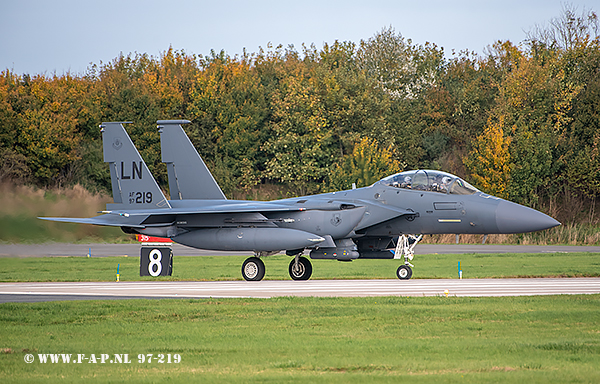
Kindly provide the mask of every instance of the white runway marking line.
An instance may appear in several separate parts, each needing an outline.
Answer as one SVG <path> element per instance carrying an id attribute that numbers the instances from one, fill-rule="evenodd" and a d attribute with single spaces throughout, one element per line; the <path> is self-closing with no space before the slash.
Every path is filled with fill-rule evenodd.
<path id="1" fill-rule="evenodd" d="M 309 296 L 443 296 L 446 288 L 451 296 L 469 296 L 473 297 L 494 296 L 514 296 L 564 294 L 589 294 L 600 293 L 600 278 L 546 279 L 445 279 L 401 281 L 395 280 L 316 280 L 299 282 L 295 281 L 266 281 L 256 282 L 234 281 L 204 282 L 118 282 L 44 283 L 0 283 L 0 294 L 99 296 L 168 297 L 252 297 Z"/>

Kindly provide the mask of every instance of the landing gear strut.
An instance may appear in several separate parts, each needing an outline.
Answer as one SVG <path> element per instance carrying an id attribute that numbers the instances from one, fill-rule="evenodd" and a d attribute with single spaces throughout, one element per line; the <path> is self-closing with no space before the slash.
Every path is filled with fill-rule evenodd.
<path id="1" fill-rule="evenodd" d="M 258 281 L 262 280 L 265 274 L 265 270 L 266 270 L 265 266 L 263 262 L 260 258 L 256 257 L 251 257 L 246 259 L 242 266 L 242 275 L 246 281 Z"/>
<path id="2" fill-rule="evenodd" d="M 404 265 L 401 265 L 397 270 L 396 274 L 399 279 L 406 280 L 410 279 L 412 276 L 412 271 L 411 267 L 414 267 L 409 260 L 413 260 L 414 256 L 414 249 L 418 242 L 422 239 L 423 235 L 415 236 L 417 235 L 401 235 L 398 239 L 394 258 L 397 259 L 404 257 Z"/>
<path id="3" fill-rule="evenodd" d="M 289 271 L 290 277 L 294 280 L 307 280 L 311 277 L 312 273 L 312 266 L 309 260 L 304 257 L 300 257 L 300 253 L 293 258 L 289 265 Z"/>

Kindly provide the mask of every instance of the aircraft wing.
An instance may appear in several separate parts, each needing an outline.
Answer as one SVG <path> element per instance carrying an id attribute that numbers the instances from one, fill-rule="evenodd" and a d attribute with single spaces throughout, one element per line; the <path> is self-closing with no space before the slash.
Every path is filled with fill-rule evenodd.
<path id="1" fill-rule="evenodd" d="M 299 211 L 306 210 L 306 207 L 297 207 L 286 205 L 262 203 L 251 202 L 249 203 L 231 204 L 215 205 L 197 208 L 172 208 L 169 213 L 174 214 L 192 214 L 215 213 L 237 213 L 260 212 L 275 212 L 282 211 L 280 212 Z"/>
<path id="2" fill-rule="evenodd" d="M 109 226 L 115 226 L 119 227 L 124 226 L 134 228 L 144 228 L 150 226 L 169 225 L 174 223 L 176 216 L 191 215 L 203 215 L 220 214 L 220 215 L 268 212 L 286 212 L 307 210 L 304 208 L 277 204 L 259 203 L 253 203 L 227 204 L 207 205 L 202 207 L 186 207 L 159 209 L 148 209 L 125 211 L 126 210 L 106 211 L 104 215 L 88 218 L 46 217 L 39 217 L 39 219 L 50 221 Z M 260 222 L 267 221 L 266 218 L 264 220 L 254 219 L 245 222 Z"/>
<path id="3" fill-rule="evenodd" d="M 107 211 L 104 215 L 88 218 L 40 217 L 40 219 L 51 221 L 110 226 L 123 226 L 135 228 L 145 228 L 149 226 L 170 225 L 174 223 L 177 216 L 200 215 L 232 215 L 241 214 L 240 222 L 267 222 L 266 218 L 261 217 L 251 218 L 242 214 L 257 213 L 256 214 L 271 212 L 294 212 L 320 208 L 316 207 L 308 207 L 301 205 L 276 204 L 267 202 L 241 202 L 239 203 L 231 203 L 196 206 L 191 205 L 172 208 L 156 209 L 146 209 L 126 211 L 125 210 Z M 355 230 L 361 230 L 366 228 L 403 215 L 414 215 L 414 212 L 385 204 L 376 203 L 372 201 L 356 200 L 352 201 L 368 208 L 369 215 L 365 215 Z M 239 222 L 235 216 L 231 222 Z"/>
<path id="4" fill-rule="evenodd" d="M 124 216 L 143 216 L 180 215 L 203 214 L 212 214 L 216 213 L 227 214 L 243 213 L 262 212 L 279 212 L 302 211 L 307 209 L 304 207 L 298 207 L 286 205 L 259 203 L 249 203 L 214 205 L 179 207 L 163 209 L 138 210 L 132 211 L 119 210 L 111 211 L 112 214 Z"/>

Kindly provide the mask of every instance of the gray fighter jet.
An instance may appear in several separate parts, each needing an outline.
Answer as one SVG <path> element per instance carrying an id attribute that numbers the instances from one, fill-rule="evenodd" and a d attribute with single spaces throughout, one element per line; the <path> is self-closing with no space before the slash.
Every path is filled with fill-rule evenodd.
<path id="1" fill-rule="evenodd" d="M 104 161 L 109 163 L 114 203 L 108 205 L 102 215 L 90 218 L 40 218 L 46 220 L 121 227 L 124 232 L 171 238 L 175 242 L 195 248 L 224 251 L 250 251 L 255 254 L 242 264 L 243 279 L 258 281 L 265 276 L 265 266 L 261 258 L 284 251 L 293 258 L 289 266 L 290 277 L 295 280 L 308 280 L 312 273 L 312 264 L 303 254 L 307 251 L 311 259 L 329 259 L 341 261 L 360 259 L 405 259 L 396 272 L 399 279 L 410 279 L 414 247 L 422 237 L 412 234 L 505 234 L 538 231 L 561 225 L 555 219 L 536 210 L 483 193 L 458 177 L 444 172 L 432 170 L 413 170 L 389 176 L 367 187 L 316 195 L 264 202 L 227 199 L 182 128 L 188 120 L 162 120 L 157 122 L 161 137 L 162 160 L 167 166 L 171 199 L 167 200 L 120 122 L 102 123 Z"/>

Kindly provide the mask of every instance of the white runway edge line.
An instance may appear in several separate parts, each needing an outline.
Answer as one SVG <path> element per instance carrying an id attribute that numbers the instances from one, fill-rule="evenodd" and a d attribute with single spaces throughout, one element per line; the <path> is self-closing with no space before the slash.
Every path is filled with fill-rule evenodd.
<path id="1" fill-rule="evenodd" d="M 40 295 L 138 297 L 207 298 L 265 298 L 286 296 L 345 297 L 390 296 L 442 296 L 447 289 L 450 296 L 467 296 L 472 297 L 495 296 L 519 296 L 573 294 L 600 294 L 600 278 L 532 278 L 527 279 L 416 279 L 407 281 L 391 280 L 320 280 L 298 281 L 264 281 L 256 282 L 234 281 L 198 282 L 96 282 L 32 283 L 0 283 L 0 294 L 23 295 Z"/>

